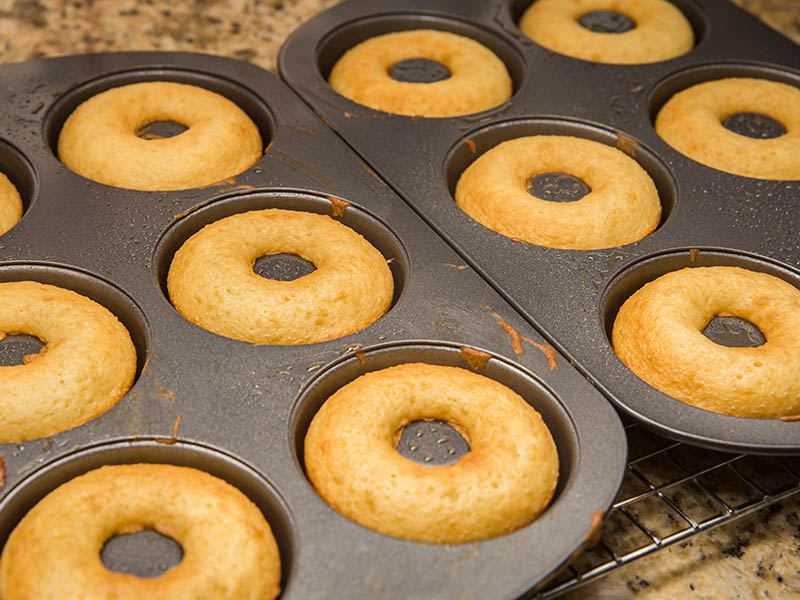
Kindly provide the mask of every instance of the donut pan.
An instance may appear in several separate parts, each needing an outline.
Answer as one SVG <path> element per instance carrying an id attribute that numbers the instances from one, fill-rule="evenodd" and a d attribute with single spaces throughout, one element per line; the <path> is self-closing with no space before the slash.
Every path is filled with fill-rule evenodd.
<path id="1" fill-rule="evenodd" d="M 790 454 L 800 452 L 800 422 L 775 419 L 745 419 L 708 412 L 674 400 L 644 383 L 617 359 L 609 340 L 614 317 L 623 300 L 644 283 L 673 269 L 696 265 L 735 265 L 772 273 L 800 287 L 800 255 L 797 243 L 799 182 L 762 180 L 727 174 L 695 162 L 672 149 L 654 132 L 653 119 L 664 102 L 675 92 L 702 81 L 731 76 L 761 77 L 800 86 L 800 54 L 796 45 L 725 0 L 673 0 L 693 26 L 697 43 L 690 53 L 667 61 L 641 65 L 598 64 L 565 56 L 539 46 L 521 33 L 516 25 L 529 0 L 470 1 L 430 0 L 425 6 L 401 0 L 387 0 L 378 6 L 365 0 L 353 0 L 330 8 L 299 27 L 285 43 L 278 59 L 282 76 L 450 245 L 621 410 L 667 437 L 716 449 L 754 453 Z M 479 224 L 458 208 L 452 195 L 459 176 L 475 158 L 504 140 L 535 134 L 575 135 L 617 147 L 634 157 L 656 182 L 664 212 L 657 230 L 637 243 L 602 250 L 582 251 L 550 249 L 512 240 Z M 392 31 L 431 27 L 472 37 L 490 48 L 506 63 L 515 87 L 511 100 L 489 111 L 453 118 L 404 117 L 370 109 L 336 94 L 325 80 L 339 56 L 362 40 Z"/>
<path id="2" fill-rule="evenodd" d="M 280 545 L 283 567 L 282 598 L 379 597 L 408 597 L 515 598 L 529 594 L 582 547 L 615 496 L 625 470 L 626 440 L 619 418 L 602 394 L 560 354 L 545 355 L 546 342 L 492 287 L 471 268 L 277 77 L 245 62 L 199 54 L 150 52 L 88 55 L 37 60 L 0 67 L 4 110 L 0 120 L 0 166 L 23 193 L 25 210 L 22 220 L 0 239 L 0 281 L 32 279 L 74 289 L 109 307 L 131 331 L 139 356 L 138 380 L 118 405 L 80 427 L 47 438 L 0 447 L 0 547 L 25 512 L 53 487 L 100 464 L 145 461 L 196 466 L 226 479 L 247 493 L 268 517 Z M 560 450 L 560 477 L 555 499 L 539 519 L 516 532 L 486 541 L 451 545 L 411 542 L 372 532 L 336 513 L 316 493 L 304 474 L 302 448 L 304 433 L 317 408 L 333 390 L 362 373 L 411 360 L 468 367 L 513 387 L 541 412 Z M 241 211 L 277 207 L 331 214 L 369 239 L 388 259 L 395 281 L 394 305 L 382 319 L 358 333 L 327 342 L 295 346 L 252 345 L 213 334 L 185 320 L 170 306 L 164 286 L 171 256 L 187 237 L 209 222 Z M 229 97 L 248 112 L 260 129 L 267 151 L 258 163 L 235 178 L 205 188 L 171 192 L 146 192 L 113 188 L 83 178 L 61 165 L 54 151 L 61 124 L 78 103 L 106 88 L 145 80 L 171 80 L 203 86 Z M 157 574 L 174 562 L 174 547 L 137 533 L 114 538 L 115 547 L 103 555 L 110 567 L 150 574 L 140 557 L 158 556 Z M 26 345 L 19 335 L 7 337 L 0 358 L 13 364 L 16 345 Z M 414 424 L 422 442 L 441 433 L 440 424 Z M 422 444 L 417 461 L 434 460 Z"/>

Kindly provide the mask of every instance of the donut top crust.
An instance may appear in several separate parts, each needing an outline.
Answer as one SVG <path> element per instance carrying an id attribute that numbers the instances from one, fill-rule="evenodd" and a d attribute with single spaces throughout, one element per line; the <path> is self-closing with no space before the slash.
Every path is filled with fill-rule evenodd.
<path id="1" fill-rule="evenodd" d="M 669 99 L 658 113 L 655 124 L 656 132 L 670 145 L 683 154 L 701 163 L 721 171 L 754 178 L 777 180 L 800 180 L 800 89 L 792 85 L 769 80 L 752 78 L 725 78 L 697 84 L 677 93 Z M 721 124 L 727 117 L 740 112 L 752 112 L 765 114 L 779 121 L 787 131 L 777 138 L 757 139 L 741 135 L 727 129 Z"/>
<path id="2" fill-rule="evenodd" d="M 458 206 L 474 219 L 493 230 L 511 238 L 542 246 L 569 249 L 592 249 L 612 247 L 634 242 L 649 234 L 658 226 L 661 215 L 661 205 L 655 184 L 647 173 L 636 161 L 617 149 L 598 142 L 575 137 L 539 135 L 513 139 L 501 143 L 477 158 L 460 177 L 455 190 L 455 200 Z M 592 190 L 580 200 L 570 202 L 554 202 L 538 198 L 528 193 L 528 180 L 535 175 L 550 172 L 564 172 L 583 180 Z"/>
<path id="3" fill-rule="evenodd" d="M 256 125 L 236 104 L 221 95 L 197 86 L 172 82 L 161 81 L 137 83 L 113 88 L 93 96 L 78 106 L 65 122 L 58 140 L 58 156 L 67 167 L 85 177 L 111 186 L 141 190 L 174 190 L 200 187 L 213 184 L 240 173 L 256 163 L 262 154 L 262 141 Z M 175 121 L 189 128 L 181 134 L 165 139 L 144 139 L 137 136 L 137 130 L 153 121 Z"/>
<path id="4" fill-rule="evenodd" d="M 558 454 L 552 437 L 541 417 L 521 396 L 497 381 L 461 368 L 410 362 L 365 374 L 336 391 L 320 408 L 306 433 L 304 454 L 307 473 L 320 495 L 339 512 L 364 526 L 392 536 L 426 542 L 453 543 L 483 539 L 501 535 L 528 524 L 545 509 L 553 495 L 558 478 Z M 426 466 L 406 459 L 394 447 L 400 431 L 409 422 L 435 419 L 447 422 L 463 433 L 471 448 L 455 463 L 445 466 Z"/>
<path id="5" fill-rule="evenodd" d="M 619 311 L 612 330 L 612 344 L 621 361 L 647 383 L 678 400 L 707 410 L 735 416 L 758 418 L 773 418 L 800 413 L 800 290 L 777 277 L 736 267 L 717 266 L 685 268 L 665 275 L 643 286 L 625 301 Z M 767 342 L 757 347 L 729 347 L 715 343 L 701 333 L 708 323 L 719 314 L 733 315 L 757 325 Z"/>
<path id="6" fill-rule="evenodd" d="M 194 598 L 213 600 L 267 600 L 278 596 L 281 570 L 278 548 L 269 526 L 259 509 L 241 492 L 223 480 L 196 469 L 160 464 L 128 464 L 102 467 L 75 478 L 55 489 L 30 510 L 12 532 L 0 558 L 0 596 L 5 600 L 95 598 L 123 600 Z M 115 534 L 127 533 L 148 527 L 176 540 L 183 548 L 183 561 L 158 578 L 143 578 L 108 570 L 101 561 L 100 552 L 105 542 Z"/>
<path id="7" fill-rule="evenodd" d="M 110 408 L 128 391 L 134 380 L 137 364 L 135 348 L 128 331 L 111 312 L 101 305 L 71 290 L 31 281 L 0 283 L 0 334 L 27 334 L 39 338 L 45 345 L 38 358 L 29 364 L 0 367 L 0 442 L 16 442 L 47 436 L 76 427 Z"/>
<path id="8" fill-rule="evenodd" d="M 216 333 L 247 342 L 265 344 L 294 344 L 313 343 L 344 336 L 366 327 L 388 312 L 393 298 L 394 282 L 392 274 L 383 255 L 356 231 L 326 215 L 279 209 L 266 209 L 233 215 L 210 224 L 189 238 L 174 256 L 167 278 L 170 299 L 178 311 L 197 325 Z M 281 253 L 295 254 L 315 265 L 316 271 L 292 281 L 278 281 L 261 277 L 253 271 L 254 262 L 261 256 Z"/>
<path id="9" fill-rule="evenodd" d="M 16 224 L 22 218 L 23 208 L 21 197 L 17 189 L 5 174 L 0 173 L 0 234 L 4 233 Z"/>
<path id="10" fill-rule="evenodd" d="M 694 33 L 689 23 L 679 9 L 665 0 L 536 0 L 524 13 L 520 22 L 520 30 L 537 43 L 549 49 L 575 58 L 602 63 L 629 64 L 657 62 L 676 57 L 688 52 L 694 47 Z M 623 33 L 600 33 L 583 27 L 579 22 L 580 17 L 587 13 L 602 10 L 616 11 L 632 19 L 637 24 L 634 28 Z"/>
<path id="11" fill-rule="evenodd" d="M 444 31 L 421 29 L 392 33 L 373 37 L 349 49 L 335 64 L 329 76 L 329 84 L 340 94 L 358 103 L 374 109 L 407 116 L 448 117 L 480 112 L 504 103 L 512 96 L 512 82 L 504 63 L 488 48 L 469 38 Z M 450 78 L 430 83 L 416 83 L 397 81 L 388 73 L 395 63 L 412 58 L 426 58 L 443 64 L 451 73 Z"/>

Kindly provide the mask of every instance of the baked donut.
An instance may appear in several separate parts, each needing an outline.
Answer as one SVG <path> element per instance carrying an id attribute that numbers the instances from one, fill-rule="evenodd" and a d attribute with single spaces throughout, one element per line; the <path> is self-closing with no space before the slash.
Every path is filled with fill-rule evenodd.
<path id="1" fill-rule="evenodd" d="M 278 596 L 281 575 L 279 551 L 269 526 L 259 509 L 240 491 L 226 482 L 197 469 L 160 464 L 127 464 L 102 467 L 75 478 L 55 489 L 30 510 L 11 533 L 0 558 L 0 596 L 5 600 L 21 600 L 30 598 L 148 600 L 171 600 L 177 598 L 201 598 L 209 600 L 263 600 Z M 132 533 L 145 528 L 151 528 L 177 541 L 183 549 L 183 561 L 159 577 L 145 578 L 106 569 L 99 556 L 103 546 L 113 535 Z"/>
<path id="2" fill-rule="evenodd" d="M 128 331 L 111 312 L 99 304 L 73 291 L 32 281 L 0 282 L 0 339 L 8 334 L 25 334 L 34 336 L 45 344 L 36 359 L 27 364 L 0 367 L 0 443 L 18 442 L 47 436 L 73 428 L 93 418 L 116 404 L 132 385 L 137 367 L 136 352 Z"/>
<path id="3" fill-rule="evenodd" d="M 694 36 L 691 26 L 679 9 L 666 0 L 537 0 L 524 12 L 519 25 L 521 31 L 538 44 L 556 52 L 584 60 L 605 63 L 627 64 L 648 63 L 666 60 L 689 52 L 694 47 Z M 595 30 L 582 24 L 581 20 L 599 11 L 612 11 L 612 15 L 620 15 L 633 27 L 618 34 L 613 30 Z"/>
<path id="4" fill-rule="evenodd" d="M 612 343 L 615 351 L 624 364 L 647 383 L 678 400 L 714 412 L 743 417 L 772 418 L 800 413 L 800 290 L 777 277 L 736 267 L 716 266 L 687 268 L 669 273 L 645 285 L 627 299 L 620 309 L 613 326 Z M 718 315 L 739 317 L 759 327 L 767 342 L 757 347 L 729 347 L 714 343 L 702 333 L 708 323 Z"/>
<path id="5" fill-rule="evenodd" d="M 4 173 L 0 173 L 0 234 L 5 233 L 19 221 L 22 215 L 23 209 L 21 197 L 17 189 Z"/>
<path id="6" fill-rule="evenodd" d="M 540 415 L 520 396 L 496 381 L 460 368 L 417 363 L 404 364 L 365 374 L 336 391 L 320 408 L 306 433 L 304 455 L 307 474 L 319 494 L 338 512 L 362 525 L 391 536 L 425 542 L 452 543 L 478 540 L 506 534 L 531 522 L 545 509 L 555 490 L 558 477 L 558 454 L 553 440 Z M 426 466 L 406 459 L 395 450 L 395 438 L 407 424 L 422 420 L 443 420 L 462 432 L 471 449 L 452 465 Z"/>
<path id="7" fill-rule="evenodd" d="M 769 80 L 750 78 L 727 78 L 697 84 L 673 95 L 658 113 L 655 124 L 656 132 L 673 148 L 696 161 L 721 171 L 760 179 L 787 180 L 800 179 L 800 89 L 792 85 Z M 777 137 L 762 139 L 741 135 L 726 128 L 722 123 L 727 117 L 744 112 L 763 114 L 778 121 L 786 133 Z"/>
<path id="8" fill-rule="evenodd" d="M 385 258 L 363 237 L 345 225 L 325 215 L 279 209 L 267 209 L 233 215 L 210 224 L 189 238 L 175 254 L 167 278 L 169 297 L 176 309 L 190 321 L 215 333 L 251 343 L 292 345 L 318 342 L 344 336 L 367 327 L 389 310 L 393 296 L 393 278 Z M 257 257 L 281 253 L 295 254 L 312 263 L 317 270 L 292 281 L 280 281 L 264 278 L 252 271 Z"/>
<path id="9" fill-rule="evenodd" d="M 58 155 L 63 164 L 73 171 L 89 179 L 112 186 L 140 190 L 175 190 L 207 186 L 241 173 L 258 161 L 262 153 L 262 141 L 256 125 L 238 106 L 223 96 L 197 86 L 163 81 L 137 83 L 113 88 L 91 97 L 76 108 L 63 125 L 58 142 Z M 187 130 L 173 137 L 158 139 L 146 139 L 136 136 L 141 127 L 155 121 L 173 121 L 185 126 Z"/>
<path id="10" fill-rule="evenodd" d="M 351 48 L 336 62 L 329 76 L 329 82 L 333 89 L 350 100 L 374 109 L 407 116 L 448 117 L 480 112 L 504 103 L 510 98 L 512 91 L 511 79 L 503 62 L 490 50 L 472 39 L 444 31 L 421 29 L 386 34 L 371 38 Z M 428 83 L 399 81 L 392 78 L 390 71 L 395 64 L 405 60 L 420 58 L 436 61 L 445 67 L 451 75 L 445 79 Z"/>
<path id="11" fill-rule="evenodd" d="M 501 143 L 480 156 L 466 169 L 457 182 L 455 196 L 456 204 L 471 217 L 487 227 L 508 237 L 542 246 L 567 249 L 594 249 L 618 246 L 636 241 L 652 232 L 659 225 L 661 206 L 655 185 L 647 173 L 636 161 L 614 148 L 598 142 L 567 136 L 539 135 L 514 139 Z M 528 182 L 537 175 L 566 173 L 581 180 L 592 190 L 577 201 L 558 202 L 541 199 L 528 192 Z"/>

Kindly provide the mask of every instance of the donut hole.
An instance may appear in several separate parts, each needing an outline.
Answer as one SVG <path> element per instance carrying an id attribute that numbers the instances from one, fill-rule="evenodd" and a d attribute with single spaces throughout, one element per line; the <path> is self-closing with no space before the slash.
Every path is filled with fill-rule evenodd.
<path id="1" fill-rule="evenodd" d="M 320 41 L 317 51 L 317 68 L 323 79 L 327 81 L 334 65 L 349 49 L 371 38 L 390 33 L 420 29 L 433 29 L 445 31 L 464 36 L 478 42 L 492 51 L 505 64 L 512 81 L 512 94 L 520 88 L 526 72 L 524 60 L 517 49 L 489 30 L 453 19 L 449 19 L 433 15 L 396 14 L 373 16 L 347 23 L 329 33 Z M 444 65 L 437 63 L 446 69 L 449 77 L 449 69 Z M 417 67 L 408 70 L 416 72 Z"/>
<path id="2" fill-rule="evenodd" d="M 766 343 L 766 337 L 756 325 L 744 319 L 731 315 L 716 315 L 705 327 L 701 333 L 709 339 L 718 344 L 729 347 L 757 347 Z"/>
<path id="3" fill-rule="evenodd" d="M 561 172 L 548 172 L 535 175 L 528 179 L 527 186 L 528 193 L 543 200 L 555 202 L 573 202 L 579 200 L 591 192 L 591 188 L 581 179 L 570 174 Z"/>
<path id="4" fill-rule="evenodd" d="M 470 449 L 469 442 L 459 430 L 460 426 L 439 420 L 417 420 L 409 423 L 400 429 L 395 435 L 395 448 L 401 455 L 407 459 L 426 466 L 441 466 L 457 463 Z"/>
<path id="5" fill-rule="evenodd" d="M 170 120 L 152 120 L 140 126 L 136 129 L 136 136 L 141 138 L 150 140 L 171 138 L 179 135 L 188 130 L 188 127 L 176 121 Z"/>
<path id="6" fill-rule="evenodd" d="M 253 271 L 260 276 L 269 279 L 280 281 L 292 281 L 301 277 L 308 275 L 316 270 L 315 265 L 311 262 L 304 259 L 296 254 L 286 253 L 279 253 L 260 257 L 254 262 Z"/>
<path id="7" fill-rule="evenodd" d="M 771 139 L 780 137 L 786 134 L 787 130 L 781 122 L 765 114 L 756 112 L 744 111 L 732 114 L 724 118 L 721 122 L 723 126 L 730 131 L 746 137 L 757 139 Z"/>
<path id="8" fill-rule="evenodd" d="M 622 13 L 612 10 L 596 10 L 585 13 L 579 17 L 578 22 L 581 26 L 594 32 L 599 33 L 619 34 L 632 30 L 636 27 L 636 22 L 630 17 Z"/>
<path id="9" fill-rule="evenodd" d="M 438 61 L 427 58 L 421 57 L 419 58 L 411 58 L 399 61 L 393 64 L 388 71 L 391 78 L 397 81 L 412 83 L 430 83 L 445 80 L 451 77 L 451 73 L 447 66 Z"/>
<path id="10" fill-rule="evenodd" d="M 31 363 L 45 346 L 45 342 L 34 336 L 26 334 L 8 334 L 0 342 L 0 366 L 13 366 Z"/>
<path id="11" fill-rule="evenodd" d="M 135 575 L 141 578 L 150 578 L 159 577 L 172 568 L 180 564 L 183 558 L 183 549 L 177 541 L 150 528 L 145 528 L 140 531 L 128 533 L 119 533 L 114 535 L 106 541 L 100 553 L 101 561 L 108 570 Z"/>

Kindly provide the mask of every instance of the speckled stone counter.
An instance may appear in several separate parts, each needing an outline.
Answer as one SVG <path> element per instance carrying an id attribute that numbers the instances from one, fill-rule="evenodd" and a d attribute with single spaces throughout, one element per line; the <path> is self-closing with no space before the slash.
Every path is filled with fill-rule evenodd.
<path id="1" fill-rule="evenodd" d="M 48 56 L 126 50 L 178 50 L 211 53 L 245 60 L 274 71 L 277 53 L 286 36 L 305 19 L 337 2 L 333 0 L 201 0 L 181 2 L 162 0 L 41 0 L 19 1 L 0 0 L 0 62 L 13 62 Z M 800 598 L 800 496 L 796 495 L 749 516 L 644 557 L 564 596 L 573 600 L 593 598 L 694 598 L 698 599 L 755 598 Z M 759 16 L 764 22 L 800 43 L 800 0 L 734 0 L 737 4 Z M 617 524 L 609 522 L 605 529 L 612 530 Z M 628 529 L 616 535 L 634 535 Z"/>
<path id="2" fill-rule="evenodd" d="M 81 53 L 129 50 L 179 50 L 211 53 L 250 61 L 261 67 L 274 70 L 277 53 L 286 36 L 310 16 L 335 4 L 340 0 L 200 0 L 181 2 L 170 2 L 166 0 L 66 0 L 2 0 L 0 4 L 0 62 L 15 62 L 33 58 Z M 800 0 L 734 0 L 737 4 L 759 16 L 764 22 L 800 43 Z"/>

